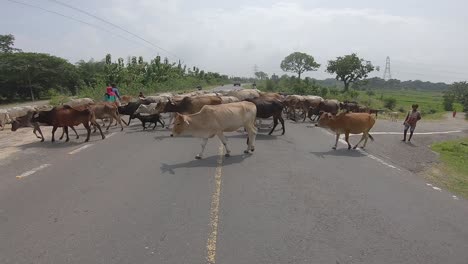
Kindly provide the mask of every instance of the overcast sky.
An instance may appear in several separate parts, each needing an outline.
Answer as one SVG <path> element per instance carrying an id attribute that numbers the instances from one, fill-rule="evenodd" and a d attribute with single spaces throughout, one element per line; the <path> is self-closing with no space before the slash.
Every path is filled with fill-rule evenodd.
<path id="1" fill-rule="evenodd" d="M 171 52 L 169 54 L 102 22 L 48 0 L 14 0 L 32 4 L 106 28 L 115 34 L 50 13 L 4 0 L 0 0 L 0 34 L 13 34 L 16 38 L 16 46 L 26 51 L 43 52 L 66 58 L 73 63 L 81 59 L 101 59 L 109 52 L 114 58 L 143 55 L 147 61 L 156 55 L 167 56 L 172 60 L 180 59 L 189 66 L 197 65 L 202 69 L 233 75 L 252 76 L 254 65 L 269 74 L 284 74 L 279 67 L 281 60 L 291 52 L 300 51 L 312 55 L 322 65 L 318 71 L 305 75 L 320 79 L 333 77 L 325 72 L 327 60 L 353 52 L 381 67 L 381 71 L 372 75 L 382 77 L 386 56 L 390 56 L 392 76 L 398 79 L 452 82 L 468 79 L 468 1 L 464 0 L 390 0 L 386 1 L 372 0 L 324 0 L 284 1 L 262 0 L 257 1 L 235 0 L 184 1 L 180 0 L 74 0 L 59 0 L 65 3 L 78 7 L 118 25 L 160 47 Z M 129 41 L 116 35 L 117 34 L 134 41 Z"/>

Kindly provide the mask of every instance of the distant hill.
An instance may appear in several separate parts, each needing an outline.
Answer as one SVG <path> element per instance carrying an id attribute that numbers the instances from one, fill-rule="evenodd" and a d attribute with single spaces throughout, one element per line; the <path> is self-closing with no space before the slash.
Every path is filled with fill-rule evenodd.
<path id="1" fill-rule="evenodd" d="M 387 81 L 377 77 L 373 77 L 355 84 L 354 88 L 358 90 L 365 90 L 372 89 L 376 90 L 380 89 L 389 90 L 407 90 L 430 91 L 444 91 L 448 89 L 449 85 L 445 83 L 439 82 L 440 83 L 425 82 L 418 80 L 402 81 L 395 79 L 391 79 Z M 343 83 L 332 78 L 322 80 L 310 79 L 320 86 L 341 88 L 343 87 Z"/>

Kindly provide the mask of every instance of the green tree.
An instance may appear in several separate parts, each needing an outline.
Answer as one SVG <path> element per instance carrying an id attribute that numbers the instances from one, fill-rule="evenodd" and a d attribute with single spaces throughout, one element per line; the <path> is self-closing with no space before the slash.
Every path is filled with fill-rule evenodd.
<path id="1" fill-rule="evenodd" d="M 4 53 L 21 52 L 21 50 L 16 48 L 13 48 L 14 44 L 15 37 L 13 35 L 9 34 L 7 35 L 0 35 L 0 52 Z"/>
<path id="2" fill-rule="evenodd" d="M 328 65 L 326 71 L 331 74 L 336 74 L 336 80 L 341 80 L 344 84 L 344 90 L 345 92 L 349 90 L 349 85 L 354 82 L 364 79 L 368 76 L 368 74 L 374 70 L 374 67 L 370 61 L 366 61 L 353 53 L 353 54 L 342 57 L 337 57 L 337 59 L 328 61 Z"/>
<path id="3" fill-rule="evenodd" d="M 389 108 L 387 109 L 393 110 L 395 107 L 397 102 L 395 98 L 387 97 L 389 98 L 384 98 L 384 107 Z"/>
<path id="4" fill-rule="evenodd" d="M 268 74 L 262 71 L 257 71 L 259 72 L 255 72 L 255 75 L 258 79 L 263 80 L 267 79 L 268 78 Z"/>
<path id="5" fill-rule="evenodd" d="M 297 73 L 299 79 L 301 78 L 301 74 L 307 71 L 315 71 L 321 66 L 315 61 L 314 57 L 305 53 L 298 52 L 294 52 L 289 55 L 283 59 L 280 66 L 283 71 Z"/>
<path id="6" fill-rule="evenodd" d="M 79 76 L 76 71 L 75 67 L 64 59 L 46 54 L 36 53 L 0 53 L 0 96 L 10 99 L 19 98 L 29 98 L 32 100 L 39 98 L 47 94 L 50 89 L 54 89 L 63 94 L 76 92 L 76 88 L 79 84 Z"/>
<path id="7" fill-rule="evenodd" d="M 447 111 L 452 111 L 453 109 L 453 103 L 455 102 L 455 98 L 453 94 L 449 92 L 445 92 L 443 96 L 443 102 L 444 110 Z"/>

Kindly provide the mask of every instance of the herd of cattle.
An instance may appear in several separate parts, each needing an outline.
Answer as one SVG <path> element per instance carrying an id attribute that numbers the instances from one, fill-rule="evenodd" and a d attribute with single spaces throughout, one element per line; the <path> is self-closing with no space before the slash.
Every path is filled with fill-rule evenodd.
<path id="1" fill-rule="evenodd" d="M 355 102 L 340 102 L 336 100 L 324 99 L 318 96 L 311 96 L 289 95 L 277 93 L 264 93 L 254 89 L 238 89 L 240 90 L 222 91 L 217 93 L 202 91 L 181 94 L 163 93 L 143 98 L 134 98 L 130 96 L 123 96 L 120 103 L 98 102 L 88 98 L 74 99 L 69 102 L 57 107 L 48 106 L 34 107 L 29 106 L 0 110 L 0 126 L 2 131 L 6 124 L 10 123 L 12 132 L 23 127 L 32 127 L 35 135 L 44 142 L 44 138 L 40 126 L 52 126 L 52 142 L 55 141 L 55 132 L 60 126 L 63 130 L 60 140 L 65 135 L 69 142 L 68 128 L 74 131 L 77 139 L 79 137 L 74 127 L 81 124 L 87 129 L 87 137 L 85 141 L 89 140 L 92 127 L 95 133 L 98 129 L 101 137 L 105 138 L 98 120 L 102 120 L 103 127 L 107 124 L 107 131 L 114 122 L 120 125 L 121 130 L 125 129 L 122 123 L 128 126 L 133 118 L 140 119 L 144 130 L 147 123 L 154 124 L 153 129 L 159 124 L 165 128 L 165 122 L 161 115 L 166 112 L 170 115 L 169 126 L 173 125 L 171 136 L 186 135 L 203 138 L 202 151 L 196 156 L 201 159 L 208 139 L 217 135 L 226 148 L 226 156 L 230 153 L 223 132 L 235 131 L 243 127 L 248 135 L 246 153 L 253 151 L 257 127 L 255 120 L 273 117 L 273 123 L 269 135 L 273 133 L 279 121 L 282 126 L 282 135 L 285 131 L 283 115 L 292 120 L 296 121 L 301 117 L 303 122 L 308 118 L 313 121 L 318 121 L 317 125 L 331 129 L 337 134 L 336 143 L 340 134 L 345 134 L 348 148 L 352 148 L 348 141 L 349 134 L 363 134 L 360 143 L 364 139 L 364 148 L 368 138 L 373 138 L 368 134 L 374 123 L 378 111 L 361 106 Z M 129 115 L 128 122 L 120 118 L 124 115 Z"/>

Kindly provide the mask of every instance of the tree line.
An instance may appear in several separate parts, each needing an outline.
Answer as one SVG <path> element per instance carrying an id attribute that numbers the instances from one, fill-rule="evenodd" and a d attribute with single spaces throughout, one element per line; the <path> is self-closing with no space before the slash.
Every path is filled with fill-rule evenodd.
<path id="1" fill-rule="evenodd" d="M 219 73 L 205 71 L 196 67 L 188 67 L 180 62 L 170 62 L 169 59 L 158 56 L 146 62 L 141 56 L 128 57 L 125 61 L 122 57 L 115 60 L 108 53 L 103 60 L 97 61 L 93 60 L 87 61 L 82 60 L 74 65 L 62 58 L 42 53 L 24 52 L 14 47 L 14 35 L 0 35 L 0 102 L 9 102 L 23 100 L 34 100 L 46 98 L 59 94 L 66 95 L 77 95 L 95 98 L 101 98 L 104 93 L 104 88 L 111 83 L 116 83 L 124 94 L 136 94 L 140 91 L 148 93 L 152 92 L 193 88 L 201 86 L 226 83 L 232 81 L 228 76 Z"/>

